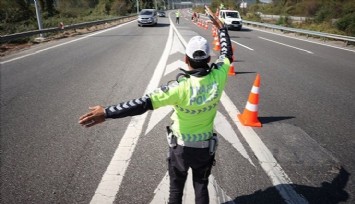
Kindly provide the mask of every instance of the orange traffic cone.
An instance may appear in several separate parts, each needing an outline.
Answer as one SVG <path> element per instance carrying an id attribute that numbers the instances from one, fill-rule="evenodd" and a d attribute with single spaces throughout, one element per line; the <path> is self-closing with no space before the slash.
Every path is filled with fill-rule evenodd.
<path id="1" fill-rule="evenodd" d="M 219 40 L 218 36 L 215 36 L 213 42 L 213 44 L 217 44 L 215 43 L 220 41 Z"/>
<path id="2" fill-rule="evenodd" d="M 243 112 L 243 114 L 238 114 L 237 116 L 242 124 L 246 126 L 259 127 L 261 127 L 262 126 L 259 120 L 258 119 L 258 110 L 259 94 L 260 80 L 260 76 L 258 73 L 257 75 L 252 88 L 249 96 L 248 101 L 245 108 Z"/>
<path id="3" fill-rule="evenodd" d="M 219 41 L 216 41 L 215 43 L 215 47 L 213 49 L 216 51 L 220 51 L 220 45 Z"/>
<path id="4" fill-rule="evenodd" d="M 208 28 L 208 23 L 206 21 L 205 24 L 204 29 L 207 30 Z"/>
<path id="5" fill-rule="evenodd" d="M 229 70 L 228 75 L 233 76 L 237 74 L 235 74 L 235 70 L 234 67 L 233 62 L 231 62 Z"/>

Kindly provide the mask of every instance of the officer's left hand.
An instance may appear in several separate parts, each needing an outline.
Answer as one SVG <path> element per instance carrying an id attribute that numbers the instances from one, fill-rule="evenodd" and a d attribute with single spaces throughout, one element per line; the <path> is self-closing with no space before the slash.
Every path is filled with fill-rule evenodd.
<path id="1" fill-rule="evenodd" d="M 89 108 L 91 111 L 83 115 L 79 118 L 79 124 L 80 124 L 86 127 L 90 127 L 103 122 L 105 121 L 105 112 L 103 107 L 101 106 L 95 106 L 93 107 L 89 107 Z"/>

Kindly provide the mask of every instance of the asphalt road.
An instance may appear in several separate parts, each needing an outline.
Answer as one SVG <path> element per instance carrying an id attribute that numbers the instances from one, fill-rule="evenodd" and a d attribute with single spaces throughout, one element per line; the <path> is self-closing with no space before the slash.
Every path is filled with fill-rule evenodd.
<path id="1" fill-rule="evenodd" d="M 142 96 L 150 86 L 163 84 L 176 77 L 177 67 L 184 66 L 184 41 L 195 35 L 202 35 L 212 42 L 211 31 L 200 28 L 188 20 L 188 16 L 173 28 L 168 18 L 160 18 L 157 27 L 138 27 L 136 22 L 129 23 L 104 31 L 43 44 L 1 59 L 1 203 L 95 203 L 95 196 L 113 194 L 107 203 L 162 203 L 158 197 L 167 168 L 166 161 L 167 146 L 164 132 L 165 126 L 170 124 L 169 111 L 153 111 L 139 117 L 111 120 L 89 129 L 82 128 L 77 122 L 79 117 L 93 105 L 112 105 Z M 267 151 L 256 145 L 234 121 L 237 115 L 230 117 L 231 109 L 225 98 L 219 106 L 218 123 L 215 130 L 221 135 L 216 164 L 212 174 L 221 191 L 216 197 L 221 198 L 222 192 L 237 203 L 355 203 L 355 180 L 353 176 L 355 169 L 355 123 L 355 93 L 353 89 L 355 74 L 355 51 L 344 47 L 336 48 L 297 39 L 245 27 L 242 31 L 229 31 L 233 41 L 236 76 L 230 76 L 225 92 L 236 108 L 241 112 L 244 108 L 257 72 L 261 77 L 259 118 L 264 127 L 251 129 L 263 143 Z M 100 191 L 105 175 L 110 175 L 112 164 L 117 156 L 128 156 L 124 161 L 125 168 L 113 174 L 120 177 L 117 191 L 109 187 L 106 194 Z M 269 151 L 275 160 L 263 158 Z M 214 62 L 219 53 L 215 51 L 212 57 Z M 270 169 L 264 165 L 271 161 Z M 122 152 L 121 146 L 128 148 Z"/>

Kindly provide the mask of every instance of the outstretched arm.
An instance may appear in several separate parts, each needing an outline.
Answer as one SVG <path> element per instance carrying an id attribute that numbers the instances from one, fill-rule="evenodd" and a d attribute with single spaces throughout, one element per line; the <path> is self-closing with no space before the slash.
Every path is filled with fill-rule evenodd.
<path id="1" fill-rule="evenodd" d="M 108 118 L 121 118 L 129 116 L 133 116 L 142 114 L 149 110 L 153 110 L 153 107 L 150 99 L 148 95 L 146 95 L 146 96 L 123 103 L 116 105 L 109 106 L 105 108 L 101 106 L 99 106 L 89 107 L 90 111 L 79 118 L 79 124 L 80 124 L 86 127 L 90 127 L 98 124 L 103 122 Z"/>
<path id="2" fill-rule="evenodd" d="M 228 30 L 224 27 L 223 23 L 219 20 L 219 18 L 215 16 L 208 6 L 205 6 L 206 12 L 207 12 L 212 23 L 219 31 L 218 33 L 219 37 L 220 43 L 221 48 L 220 55 L 223 55 L 229 59 L 231 63 L 233 60 L 233 53 L 230 38 L 228 32 Z"/>

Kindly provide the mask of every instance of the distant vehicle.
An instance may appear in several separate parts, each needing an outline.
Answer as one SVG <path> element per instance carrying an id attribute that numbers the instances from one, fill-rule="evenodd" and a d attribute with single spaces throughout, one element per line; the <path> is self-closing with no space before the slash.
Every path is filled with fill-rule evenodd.
<path id="1" fill-rule="evenodd" d="M 240 15 L 238 11 L 234 10 L 220 10 L 219 13 L 219 19 L 223 22 L 226 27 L 230 29 L 234 29 L 241 30 L 242 28 L 242 20 Z"/>
<path id="2" fill-rule="evenodd" d="M 142 9 L 138 16 L 138 26 L 149 25 L 156 25 L 158 22 L 158 18 L 157 11 L 154 9 Z"/>
<path id="3" fill-rule="evenodd" d="M 165 11 L 158 11 L 157 13 L 159 17 L 166 17 L 166 15 Z"/>

